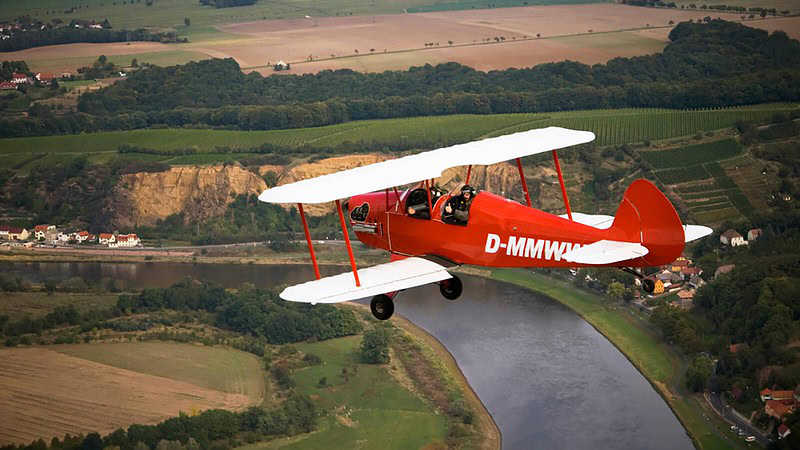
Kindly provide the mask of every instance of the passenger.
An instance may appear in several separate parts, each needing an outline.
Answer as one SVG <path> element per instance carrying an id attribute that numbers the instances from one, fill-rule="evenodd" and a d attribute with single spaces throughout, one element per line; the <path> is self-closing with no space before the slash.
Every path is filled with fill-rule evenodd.
<path id="1" fill-rule="evenodd" d="M 407 204 L 407 212 L 409 216 L 425 219 L 430 219 L 430 214 L 428 206 L 428 199 L 426 190 L 422 189 L 416 189 L 411 191 L 408 197 Z"/>
<path id="2" fill-rule="evenodd" d="M 444 218 L 446 222 L 457 224 L 466 225 L 469 219 L 469 210 L 471 203 L 474 198 L 475 190 L 470 185 L 465 185 L 461 190 L 461 195 L 451 198 L 445 206 L 445 211 Z"/>

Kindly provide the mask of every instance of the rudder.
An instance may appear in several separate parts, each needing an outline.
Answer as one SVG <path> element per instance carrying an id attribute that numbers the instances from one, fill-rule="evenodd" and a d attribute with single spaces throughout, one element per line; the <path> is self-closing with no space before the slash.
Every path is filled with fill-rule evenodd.
<path id="1" fill-rule="evenodd" d="M 655 266 L 671 263 L 683 253 L 685 236 L 681 221 L 674 207 L 664 194 L 652 183 L 642 178 L 633 182 L 625 192 L 612 225 L 609 229 L 607 239 L 628 242 L 637 242 L 647 247 L 649 252 L 643 259 L 643 266 Z"/>

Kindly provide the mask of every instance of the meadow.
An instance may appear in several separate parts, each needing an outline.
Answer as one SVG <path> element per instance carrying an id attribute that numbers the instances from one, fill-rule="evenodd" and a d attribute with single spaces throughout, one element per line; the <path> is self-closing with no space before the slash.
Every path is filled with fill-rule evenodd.
<path id="1" fill-rule="evenodd" d="M 457 115 L 359 121 L 313 128 L 263 131 L 242 131 L 195 129 L 155 129 L 25 138 L 0 139 L 0 167 L 25 171 L 40 164 L 53 164 L 71 159 L 79 154 L 86 155 L 90 162 L 106 162 L 117 159 L 165 162 L 171 164 L 211 164 L 248 156 L 245 152 L 266 143 L 282 147 L 299 147 L 307 145 L 322 150 L 348 142 L 356 146 L 360 141 L 377 147 L 420 142 L 450 144 L 550 126 L 557 126 L 594 131 L 597 135 L 596 143 L 601 146 L 678 137 L 732 126 L 739 119 L 761 122 L 770 118 L 777 112 L 788 112 L 797 108 L 797 104 L 768 104 L 751 107 L 682 111 L 658 109 L 630 109 L 575 111 L 550 113 L 481 115 Z M 119 154 L 116 149 L 123 144 L 160 150 L 170 150 L 193 147 L 202 154 L 182 156 L 139 154 Z M 229 147 L 231 152 L 220 153 L 218 147 Z"/>
<path id="2" fill-rule="evenodd" d="M 309 396 L 319 408 L 329 411 L 328 416 L 322 419 L 316 432 L 293 440 L 278 440 L 244 446 L 248 450 L 271 448 L 302 449 L 337 448 L 359 442 L 358 448 L 370 449 L 399 448 L 434 448 L 438 445 L 443 446 L 447 430 L 447 419 L 402 386 L 389 371 L 397 371 L 388 365 L 364 364 L 358 352 L 361 336 L 354 336 L 312 343 L 301 343 L 294 345 L 304 353 L 312 353 L 320 357 L 324 363 L 294 370 L 292 375 L 297 385 L 297 392 Z M 319 385 L 322 378 L 326 379 L 325 386 Z"/>

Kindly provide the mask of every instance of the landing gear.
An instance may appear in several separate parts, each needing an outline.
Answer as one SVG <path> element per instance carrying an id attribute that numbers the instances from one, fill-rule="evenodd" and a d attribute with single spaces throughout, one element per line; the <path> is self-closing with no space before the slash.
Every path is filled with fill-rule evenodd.
<path id="1" fill-rule="evenodd" d="M 650 279 L 646 278 L 641 281 L 642 288 L 647 294 L 651 294 L 654 292 L 655 288 L 655 282 Z"/>
<path id="2" fill-rule="evenodd" d="M 393 314 L 394 310 L 394 306 L 392 298 L 384 294 L 373 296 L 371 303 L 370 308 L 373 315 L 379 320 L 388 320 Z"/>
<path id="3" fill-rule="evenodd" d="M 455 300 L 462 294 L 463 290 L 463 285 L 461 281 L 457 276 L 453 275 L 451 279 L 444 280 L 439 283 L 441 293 L 446 299 L 451 300 Z"/>

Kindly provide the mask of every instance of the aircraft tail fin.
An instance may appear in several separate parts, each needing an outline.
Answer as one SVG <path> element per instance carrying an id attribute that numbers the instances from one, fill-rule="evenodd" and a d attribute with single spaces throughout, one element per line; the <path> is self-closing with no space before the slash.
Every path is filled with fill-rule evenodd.
<path id="1" fill-rule="evenodd" d="M 649 250 L 642 258 L 647 266 L 652 266 L 667 264 L 678 258 L 684 249 L 685 239 L 684 228 L 678 215 L 670 201 L 657 187 L 647 180 L 640 179 L 633 182 L 626 191 L 620 204 L 616 215 L 605 239 L 626 242 L 638 242 Z"/>

